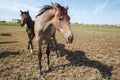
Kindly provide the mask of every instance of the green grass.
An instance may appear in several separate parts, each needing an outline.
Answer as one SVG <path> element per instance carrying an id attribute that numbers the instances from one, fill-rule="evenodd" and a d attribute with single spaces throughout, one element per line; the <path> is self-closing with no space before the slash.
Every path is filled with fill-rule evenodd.
<path id="1" fill-rule="evenodd" d="M 14 27 L 12 26 L 16 27 L 21 25 L 18 23 L 6 23 L 0 22 L 0 26 L 11 26 Z"/>
<path id="2" fill-rule="evenodd" d="M 89 25 L 71 25 L 74 36 L 74 40 L 72 44 L 66 44 L 66 43 L 62 35 L 58 32 L 57 31 L 56 36 L 58 44 L 57 46 L 62 57 L 58 58 L 57 57 L 55 51 L 51 51 L 50 58 L 50 62 L 52 70 L 52 71 L 48 73 L 44 76 L 39 79 L 44 80 L 93 80 L 105 80 L 106 75 L 110 75 L 108 76 L 112 78 L 109 80 L 120 80 L 120 76 L 119 78 L 120 72 L 120 27 L 113 26 L 109 26 L 103 25 L 105 26 Z M 15 24 L 11 23 L 6 24 L 0 23 L 0 80 L 39 80 L 38 77 L 38 55 L 37 57 L 38 50 L 37 43 L 35 40 L 33 41 L 34 47 L 34 53 L 32 54 L 31 55 L 27 49 L 28 38 L 24 27 L 20 27 L 19 24 Z M 47 60 L 45 52 L 46 46 L 43 46 L 43 55 L 42 60 L 43 72 L 46 68 L 47 64 Z M 109 74 L 111 73 L 112 75 Z"/>

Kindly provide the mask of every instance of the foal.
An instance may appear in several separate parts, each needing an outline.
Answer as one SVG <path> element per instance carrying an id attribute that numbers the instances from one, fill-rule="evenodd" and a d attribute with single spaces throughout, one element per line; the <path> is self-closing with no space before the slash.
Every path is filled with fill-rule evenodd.
<path id="1" fill-rule="evenodd" d="M 23 27 L 26 23 L 27 25 L 26 32 L 27 32 L 29 40 L 28 43 L 28 49 L 32 54 L 33 50 L 33 45 L 32 41 L 35 35 L 34 30 L 34 22 L 31 18 L 29 14 L 29 11 L 24 11 L 24 12 L 20 10 L 21 14 L 21 20 L 20 25 Z"/>
<path id="2" fill-rule="evenodd" d="M 56 3 L 53 4 L 52 2 L 52 5 L 46 5 L 42 8 L 40 13 L 37 16 L 35 22 L 35 34 L 36 38 L 38 41 L 38 50 L 39 48 L 38 52 L 39 50 L 38 55 L 39 63 L 40 75 L 41 73 L 42 67 L 41 63 L 42 53 L 42 40 L 46 40 L 47 44 L 46 55 L 47 53 L 47 58 L 48 70 L 50 70 L 50 63 L 49 59 L 50 51 L 49 47 L 50 43 L 51 36 L 53 35 L 55 29 L 59 31 L 64 37 L 67 43 L 72 43 L 73 39 L 73 35 L 70 27 L 70 18 L 67 13 L 68 7 L 66 7 L 66 8 Z"/>

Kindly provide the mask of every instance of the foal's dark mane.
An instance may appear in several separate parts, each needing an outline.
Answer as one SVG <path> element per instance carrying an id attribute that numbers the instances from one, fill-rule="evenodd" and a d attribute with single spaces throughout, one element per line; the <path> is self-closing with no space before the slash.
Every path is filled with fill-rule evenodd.
<path id="1" fill-rule="evenodd" d="M 28 15 L 30 14 L 26 12 L 22 12 L 27 15 L 30 21 L 31 20 L 32 22 L 32 19 L 30 15 Z"/>
<path id="2" fill-rule="evenodd" d="M 42 6 L 41 10 L 40 10 L 38 15 L 35 17 L 39 16 L 45 12 L 53 8 L 51 5 L 46 5 Z M 66 9 L 64 7 L 57 3 L 54 4 L 62 10 L 60 11 L 64 11 Z"/>
<path id="3" fill-rule="evenodd" d="M 41 10 L 40 10 L 38 15 L 36 17 L 41 15 L 42 14 L 46 11 L 52 9 L 52 6 L 50 5 L 46 5 L 42 6 Z"/>

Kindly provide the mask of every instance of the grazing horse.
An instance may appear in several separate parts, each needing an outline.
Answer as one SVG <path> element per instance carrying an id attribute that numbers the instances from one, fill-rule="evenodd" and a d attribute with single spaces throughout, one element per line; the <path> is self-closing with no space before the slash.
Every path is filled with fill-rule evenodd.
<path id="1" fill-rule="evenodd" d="M 51 5 L 46 5 L 42 8 L 40 13 L 37 16 L 35 22 L 35 35 L 38 42 L 38 55 L 39 65 L 40 75 L 42 72 L 41 73 L 42 67 L 41 63 L 42 53 L 42 40 L 46 40 L 47 44 L 46 55 L 47 53 L 47 58 L 48 72 L 50 69 L 50 59 L 49 61 L 50 50 L 49 48 L 51 36 L 53 35 L 55 30 L 59 31 L 64 37 L 67 43 L 72 43 L 73 39 L 73 35 L 70 27 L 70 18 L 67 13 L 68 9 L 68 7 L 66 7 L 66 8 L 62 6 L 57 3 L 51 3 Z"/>
<path id="2" fill-rule="evenodd" d="M 29 40 L 28 43 L 28 49 L 32 54 L 33 50 L 33 45 L 32 41 L 35 35 L 34 30 L 34 22 L 31 18 L 29 14 L 29 11 L 24 11 L 24 12 L 20 10 L 21 14 L 21 20 L 20 24 L 22 28 L 26 23 L 27 25 L 26 32 L 27 32 Z"/>

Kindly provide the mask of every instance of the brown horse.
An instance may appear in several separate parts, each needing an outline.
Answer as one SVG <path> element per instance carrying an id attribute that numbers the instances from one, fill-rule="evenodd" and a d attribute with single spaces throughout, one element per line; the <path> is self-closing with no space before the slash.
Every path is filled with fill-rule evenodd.
<path id="1" fill-rule="evenodd" d="M 38 50 L 39 48 L 38 52 L 39 50 L 38 54 L 39 64 L 40 73 L 41 75 L 42 66 L 41 66 L 42 50 L 41 51 L 42 45 L 42 40 L 46 40 L 47 44 L 46 55 L 47 53 L 47 58 L 48 70 L 50 70 L 50 63 L 49 59 L 50 51 L 49 47 L 50 43 L 51 36 L 52 36 L 55 30 L 55 29 L 59 31 L 64 37 L 67 43 L 72 43 L 73 39 L 73 35 L 70 27 L 70 18 L 67 13 L 68 9 L 68 7 L 66 7 L 66 8 L 56 3 L 53 4 L 52 2 L 52 5 L 46 5 L 42 8 L 40 13 L 37 16 L 35 22 L 35 34 L 36 38 L 38 41 Z"/>
<path id="2" fill-rule="evenodd" d="M 33 52 L 33 45 L 32 41 L 35 35 L 34 30 L 34 22 L 31 18 L 29 14 L 29 11 L 24 11 L 24 12 L 20 10 L 21 14 L 21 20 L 20 25 L 23 27 L 26 23 L 27 25 L 26 32 L 27 32 L 29 40 L 28 43 L 28 50 L 31 52 Z"/>

